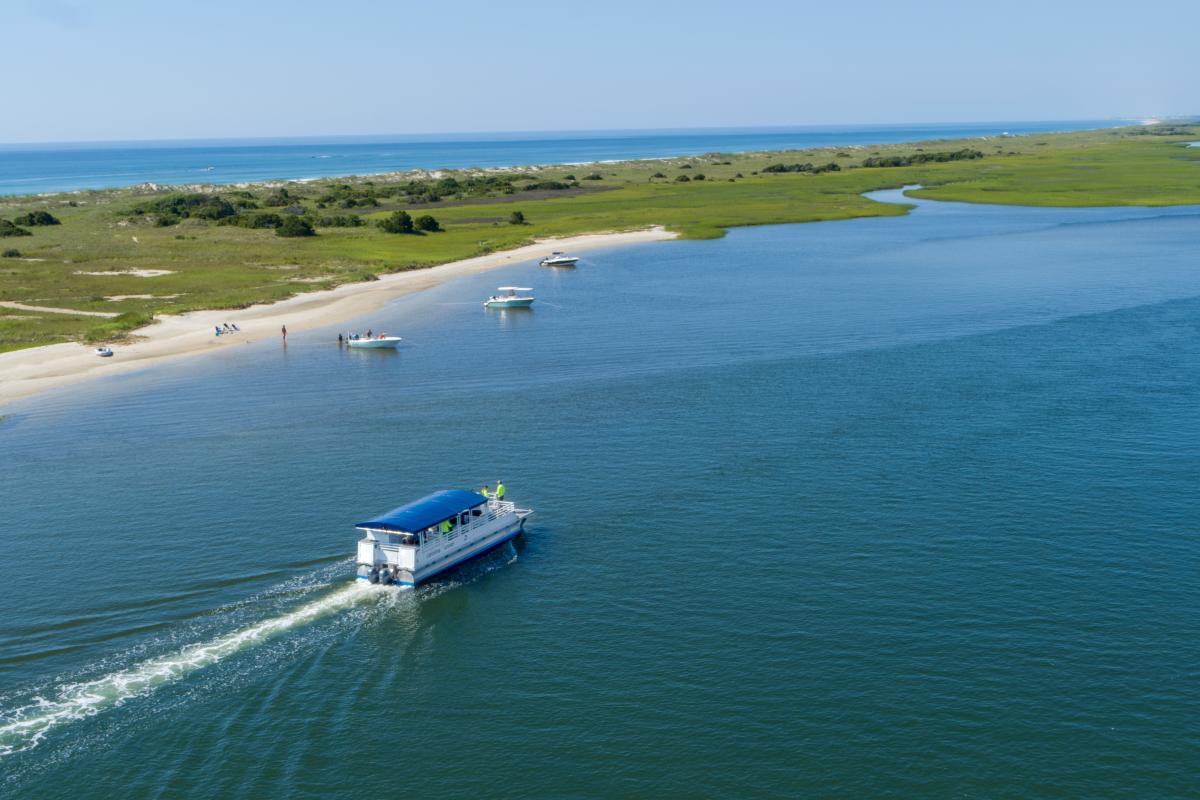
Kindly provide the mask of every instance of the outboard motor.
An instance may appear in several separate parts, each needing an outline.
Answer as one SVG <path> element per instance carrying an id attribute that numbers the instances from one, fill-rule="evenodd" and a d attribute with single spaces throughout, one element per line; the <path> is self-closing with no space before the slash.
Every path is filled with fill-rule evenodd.
<path id="1" fill-rule="evenodd" d="M 371 570 L 368 576 L 369 583 L 375 584 L 379 583 L 380 577 L 380 573 L 378 565 L 375 565 Z"/>
<path id="2" fill-rule="evenodd" d="M 383 585 L 391 585 L 393 581 L 392 573 L 386 565 L 381 569 L 379 571 L 379 583 Z"/>

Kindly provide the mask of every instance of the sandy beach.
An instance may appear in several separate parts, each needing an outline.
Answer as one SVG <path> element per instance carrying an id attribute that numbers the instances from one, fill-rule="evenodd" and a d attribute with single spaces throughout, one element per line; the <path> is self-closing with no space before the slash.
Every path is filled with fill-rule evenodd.
<path id="1" fill-rule="evenodd" d="M 396 298 L 445 283 L 453 279 L 546 255 L 549 248 L 581 253 L 603 247 L 675 239 L 675 234 L 658 227 L 644 230 L 548 239 L 527 246 L 426 268 L 382 276 L 378 281 L 348 284 L 331 289 L 298 295 L 282 301 L 235 310 L 200 311 L 159 317 L 156 324 L 135 331 L 132 342 L 114 347 L 114 358 L 96 357 L 93 346 L 76 343 L 57 344 L 0 354 L 0 405 L 53 389 L 93 379 L 147 368 L 160 362 L 281 336 L 281 326 L 286 325 L 290 335 L 354 319 L 381 307 Z M 214 327 L 228 322 L 239 326 L 240 334 L 216 337 Z"/>

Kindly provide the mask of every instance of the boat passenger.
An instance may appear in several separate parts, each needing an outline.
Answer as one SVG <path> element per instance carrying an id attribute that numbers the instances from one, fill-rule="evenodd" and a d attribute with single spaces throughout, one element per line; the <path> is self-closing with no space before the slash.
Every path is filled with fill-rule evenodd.
<path id="1" fill-rule="evenodd" d="M 485 484 L 481 490 L 480 489 L 480 494 L 486 498 L 490 498 L 491 494 L 489 485 Z"/>
<path id="2" fill-rule="evenodd" d="M 447 534 L 450 532 L 452 528 L 450 520 L 444 520 L 439 524 L 439 528 L 442 534 Z"/>
<path id="3" fill-rule="evenodd" d="M 501 501 L 505 498 L 506 489 L 504 485 L 501 481 L 497 481 L 497 486 L 495 492 L 495 499 Z"/>
<path id="4" fill-rule="evenodd" d="M 367 340 L 368 339 L 372 338 L 372 333 L 373 333 L 372 329 L 369 329 L 366 335 Z"/>

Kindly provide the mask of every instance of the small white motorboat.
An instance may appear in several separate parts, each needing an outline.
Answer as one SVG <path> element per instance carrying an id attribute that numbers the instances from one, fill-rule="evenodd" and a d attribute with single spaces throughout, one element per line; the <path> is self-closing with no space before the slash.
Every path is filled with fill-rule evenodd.
<path id="1" fill-rule="evenodd" d="M 549 256 L 544 258 L 539 262 L 540 266 L 553 267 L 573 267 L 579 259 L 576 257 L 570 256 L 560 251 L 555 251 Z"/>
<path id="2" fill-rule="evenodd" d="M 392 336 L 383 333 L 369 337 L 352 334 L 345 340 L 348 347 L 363 349 L 396 349 L 403 338 L 396 336 Z"/>
<path id="3" fill-rule="evenodd" d="M 522 533 L 525 519 L 533 513 L 531 509 L 516 507 L 514 503 L 463 490 L 447 490 L 438 492 L 356 525 L 365 535 L 358 541 L 356 579 L 359 583 L 388 584 L 410 587 L 468 560 L 499 547 Z"/>
<path id="4" fill-rule="evenodd" d="M 506 294 L 493 295 L 483 302 L 484 308 L 527 308 L 532 305 L 535 299 L 532 295 L 518 295 L 517 292 L 532 292 L 532 288 L 524 287 L 498 287 L 498 291 Z"/>
<path id="5" fill-rule="evenodd" d="M 102 357 L 111 357 L 114 355 L 113 351 L 109 348 L 105 346 L 101 346 L 96 348 L 94 352 L 97 356 Z"/>

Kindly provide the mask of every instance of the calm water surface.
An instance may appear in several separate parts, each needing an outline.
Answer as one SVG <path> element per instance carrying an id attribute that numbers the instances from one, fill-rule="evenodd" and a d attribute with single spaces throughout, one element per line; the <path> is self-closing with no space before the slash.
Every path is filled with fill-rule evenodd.
<path id="1" fill-rule="evenodd" d="M 1052 210 L 923 203 L 910 217 L 735 230 L 721 241 L 665 243 L 599 252 L 562 272 L 521 264 L 404 299 L 361 323 L 407 337 L 399 353 L 339 352 L 333 330 L 260 343 L 21 404 L 0 425 L 0 795 L 31 798 L 170 797 L 789 797 L 793 796 L 1164 797 L 1193 793 L 1200 728 L 1200 491 L 1200 208 Z M 408 594 L 349 588 L 355 520 L 444 486 L 476 486 L 500 478 L 537 513 L 523 542 Z M 539 301 L 531 312 L 484 312 L 478 301 L 502 282 L 536 287 Z"/>
<path id="2" fill-rule="evenodd" d="M 891 143 L 935 139 L 1104 128 L 1128 121 L 1062 121 L 918 124 L 729 129 L 545 132 L 269 139 L 0 145 L 0 194 L 24 194 L 126 186 L 147 182 L 163 184 L 227 183 L 432 169 L 513 166 L 652 158 L 709 153 Z"/>

